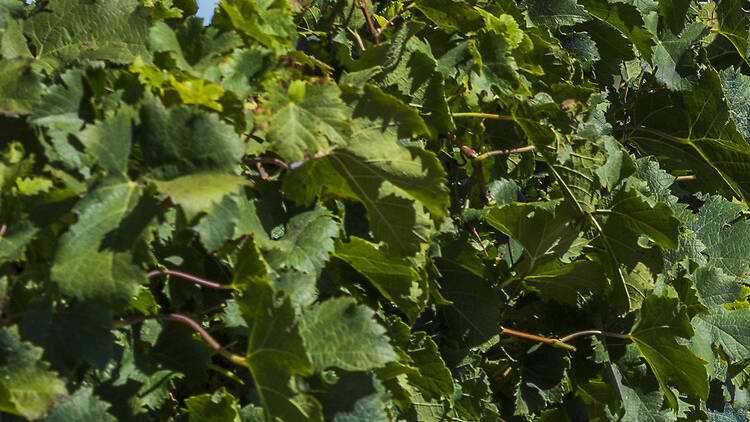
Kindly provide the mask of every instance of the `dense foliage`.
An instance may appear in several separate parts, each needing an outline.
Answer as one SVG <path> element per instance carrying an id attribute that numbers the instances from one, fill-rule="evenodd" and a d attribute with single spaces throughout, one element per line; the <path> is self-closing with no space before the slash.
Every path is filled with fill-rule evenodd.
<path id="1" fill-rule="evenodd" d="M 222 0 L 209 26 L 195 16 L 195 0 L 0 0 L 0 419 L 62 421 L 566 421 L 744 421 L 750 395 L 750 51 L 745 1 L 637 0 Z"/>

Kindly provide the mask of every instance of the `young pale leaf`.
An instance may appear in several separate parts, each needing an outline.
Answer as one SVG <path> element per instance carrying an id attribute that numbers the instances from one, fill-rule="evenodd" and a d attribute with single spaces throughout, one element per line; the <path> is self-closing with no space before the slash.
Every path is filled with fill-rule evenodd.
<path id="1" fill-rule="evenodd" d="M 373 311 L 350 298 L 334 298 L 326 301 L 306 311 L 301 318 L 300 332 L 312 361 L 313 369 L 317 372 L 333 367 L 349 371 L 365 371 L 380 367 L 398 358 L 387 338 L 385 329 L 375 321 Z"/>
<path id="2" fill-rule="evenodd" d="M 5 328 L 0 328 L 0 382 L 0 411 L 24 417 L 28 419 L 38 419 L 47 414 L 48 409 L 67 394 L 65 383 L 48 369 L 48 364 L 40 360 L 43 350 L 21 340 L 16 325 Z"/>

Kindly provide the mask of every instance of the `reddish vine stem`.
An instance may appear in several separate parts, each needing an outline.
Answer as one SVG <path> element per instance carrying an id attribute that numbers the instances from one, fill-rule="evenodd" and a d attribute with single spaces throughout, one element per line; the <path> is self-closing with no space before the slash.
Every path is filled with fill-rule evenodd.
<path id="1" fill-rule="evenodd" d="M 115 328 L 121 328 L 139 323 L 148 320 L 169 320 L 179 322 L 188 326 L 199 334 L 204 341 L 208 344 L 210 348 L 233 364 L 240 366 L 247 366 L 245 358 L 241 356 L 232 353 L 226 350 L 202 327 L 194 320 L 182 314 L 160 314 L 162 315 L 145 316 L 119 321 L 115 323 Z"/>
<path id="2" fill-rule="evenodd" d="M 300 167 L 310 161 L 321 158 L 327 155 L 325 152 L 321 151 L 311 155 L 308 154 L 304 159 L 288 163 L 278 158 L 272 157 L 254 156 L 246 157 L 243 161 L 247 164 L 270 164 L 288 170 L 294 170 Z"/>
<path id="3" fill-rule="evenodd" d="M 366 0 L 355 0 L 358 6 L 362 11 L 369 27 L 372 36 L 375 44 L 379 44 L 379 33 L 374 26 L 369 12 L 366 4 Z"/>
<path id="4" fill-rule="evenodd" d="M 191 281 L 202 286 L 217 289 L 225 289 L 230 290 L 234 288 L 230 285 L 226 285 L 206 280 L 180 271 L 172 270 L 154 270 L 147 273 L 147 277 L 151 278 L 158 275 L 169 275 L 185 279 L 186 280 Z"/>
<path id="5" fill-rule="evenodd" d="M 682 176 L 677 176 L 675 179 L 676 182 L 689 181 L 696 180 L 696 176 L 694 175 L 686 175 Z"/>
<path id="6" fill-rule="evenodd" d="M 1 226 L 0 224 L 0 237 L 2 237 L 5 233 L 7 229 L 7 225 L 6 224 L 2 224 Z"/>

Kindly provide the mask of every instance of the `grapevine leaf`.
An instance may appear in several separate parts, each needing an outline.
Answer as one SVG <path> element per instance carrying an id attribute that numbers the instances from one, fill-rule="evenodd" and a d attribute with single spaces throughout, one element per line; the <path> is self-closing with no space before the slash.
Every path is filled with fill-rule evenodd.
<path id="1" fill-rule="evenodd" d="M 347 374 L 341 377 L 336 384 L 321 397 L 325 412 L 325 419 L 334 422 L 366 421 L 379 422 L 386 422 L 390 421 L 386 408 L 388 394 L 381 383 L 371 374 L 359 372 Z"/>
<path id="2" fill-rule="evenodd" d="M 385 298 L 393 302 L 401 311 L 405 313 L 410 321 L 414 321 L 425 307 L 429 294 L 425 279 L 414 269 L 413 263 L 388 250 L 381 248 L 360 238 L 351 236 L 348 242 L 340 242 L 336 248 L 335 256 L 347 263 L 364 276 L 371 282 Z"/>
<path id="3" fill-rule="evenodd" d="M 334 298 L 323 302 L 304 313 L 300 325 L 300 332 L 312 361 L 313 369 L 317 372 L 333 367 L 349 371 L 365 371 L 383 366 L 397 357 L 385 334 L 385 329 L 374 320 L 374 312 L 365 306 L 359 305 L 351 298 Z"/>
<path id="4" fill-rule="evenodd" d="M 332 219 L 330 214 L 324 207 L 316 207 L 315 209 L 297 215 L 290 219 L 286 226 L 286 232 L 281 238 L 270 242 L 261 242 L 261 247 L 267 251 L 264 256 L 268 263 L 275 269 L 294 268 L 304 273 L 317 274 L 325 264 L 330 254 L 334 249 L 334 240 L 338 237 L 339 227 L 336 221 Z"/>
<path id="5" fill-rule="evenodd" d="M 526 0 L 522 3 L 527 7 L 526 13 L 533 24 L 538 25 L 546 25 L 552 32 L 556 32 L 561 26 L 571 26 L 591 19 L 586 10 L 574 0 L 567 0 L 551 2 L 542 0 Z"/>
<path id="6" fill-rule="evenodd" d="M 244 177 L 223 173 L 197 173 L 179 177 L 168 181 L 152 180 L 155 186 L 159 192 L 170 198 L 173 203 L 181 207 L 188 221 L 192 221 L 198 214 L 209 211 L 225 197 L 230 194 L 237 191 L 240 186 L 249 184 Z"/>
<path id="7" fill-rule="evenodd" d="M 564 264 L 554 259 L 538 262 L 524 279 L 527 289 L 536 292 L 543 299 L 547 301 L 555 301 L 575 307 L 584 305 L 593 295 L 602 292 L 608 283 L 601 268 L 598 264 L 588 261 L 578 261 L 568 264 Z"/>
<path id="8" fill-rule="evenodd" d="M 723 91 L 727 101 L 730 115 L 735 124 L 745 139 L 750 139 L 750 111 L 745 108 L 747 92 L 750 87 L 750 77 L 741 73 L 740 70 L 730 67 L 719 72 Z"/>
<path id="9" fill-rule="evenodd" d="M 64 382 L 57 378 L 56 374 L 48 369 L 48 364 L 40 360 L 42 353 L 41 349 L 21 340 L 17 327 L 13 326 L 0 329 L 0 376 L 0 410 L 30 419 L 38 419 L 46 415 L 50 407 L 67 394 Z"/>
<path id="10" fill-rule="evenodd" d="M 134 182 L 111 178 L 76 204 L 73 210 L 78 216 L 78 221 L 61 237 L 56 253 L 56 258 L 51 270 L 51 278 L 59 284 L 63 293 L 84 300 L 95 300 L 108 304 L 123 304 L 136 294 L 139 284 L 145 280 L 145 273 L 140 264 L 148 259 L 146 248 L 147 229 L 157 210 L 153 199 L 143 196 L 142 188 Z"/>
<path id="11" fill-rule="evenodd" d="M 605 23 L 616 29 L 632 43 L 644 59 L 648 62 L 652 62 L 653 46 L 653 40 L 654 36 L 644 27 L 643 18 L 640 12 L 633 6 L 621 3 L 615 3 L 611 4 L 604 0 L 581 0 L 581 3 L 586 9 L 592 17 Z"/>
<path id="12" fill-rule="evenodd" d="M 437 266 L 442 276 L 443 288 L 441 292 L 452 304 L 443 307 L 447 324 L 464 343 L 470 346 L 475 346 L 483 343 L 497 334 L 500 323 L 500 310 L 502 306 L 500 299 L 496 292 L 482 275 L 473 272 L 473 268 L 482 267 L 481 262 L 475 255 L 474 250 L 456 245 L 451 245 L 437 262 Z"/>
<path id="13" fill-rule="evenodd" d="M 43 419 L 44 422 L 62 422 L 92 420 L 104 422 L 115 422 L 118 420 L 107 411 L 110 405 L 94 395 L 91 387 L 82 387 L 70 397 L 60 401 L 51 409 L 47 418 Z"/>
<path id="14" fill-rule="evenodd" d="M 428 19 L 441 28 L 449 32 L 460 31 L 464 33 L 473 32 L 483 27 L 484 22 L 482 18 L 476 10 L 466 3 L 447 0 L 431 1 L 420 0 L 416 2 L 416 6 Z"/>
<path id="15" fill-rule="evenodd" d="M 19 59 L 4 59 L 0 60 L 0 113 L 9 116 L 19 116 L 29 114 L 41 98 L 42 90 L 41 78 L 31 67 L 32 59 L 17 58 Z"/>
<path id="16" fill-rule="evenodd" d="M 654 49 L 653 62 L 657 69 L 656 74 L 657 80 L 664 84 L 671 90 L 691 90 L 696 86 L 698 78 L 696 73 L 691 70 L 695 65 L 686 52 L 706 34 L 706 26 L 699 22 L 694 22 L 686 27 L 678 37 L 670 31 L 666 31 L 663 37 L 659 39 Z"/>
<path id="17" fill-rule="evenodd" d="M 686 24 L 688 10 L 691 4 L 691 0 L 663 0 L 659 2 L 659 13 L 667 24 L 667 26 L 671 32 L 676 34 L 682 32 Z"/>
<path id="18" fill-rule="evenodd" d="M 245 147 L 230 125 L 219 120 L 218 115 L 205 113 L 183 106 L 168 109 L 157 99 L 150 99 L 141 108 L 141 124 L 136 133 L 142 151 L 144 163 L 150 177 L 161 180 L 167 180 L 189 174 L 211 172 L 233 172 L 245 151 Z"/>
<path id="19" fill-rule="evenodd" d="M 679 221 L 674 216 L 672 211 L 666 204 L 659 202 L 651 206 L 644 197 L 634 190 L 630 189 L 623 191 L 615 198 L 607 225 L 611 225 L 624 228 L 631 231 L 635 234 L 648 236 L 657 245 L 663 248 L 677 249 L 679 234 Z"/>
<path id="20" fill-rule="evenodd" d="M 726 38 L 734 47 L 739 56 L 747 63 L 750 58 L 750 52 L 748 48 L 748 19 L 747 14 L 736 12 L 742 9 L 744 5 L 741 0 L 725 0 L 717 2 L 715 10 L 716 28 L 719 34 Z"/>
<path id="21" fill-rule="evenodd" d="M 264 144 L 262 147 L 278 154 L 285 160 L 292 161 L 301 160 L 308 156 L 320 153 L 328 153 L 333 147 L 342 145 L 346 134 L 350 129 L 351 123 L 348 109 L 340 97 L 340 89 L 333 83 L 314 83 L 294 81 L 287 88 L 277 85 L 272 88 L 269 99 L 264 106 L 271 115 L 258 117 L 258 123 L 268 125 L 267 133 L 268 145 Z"/>
<path id="22" fill-rule="evenodd" d="M 266 274 L 265 265 L 253 241 L 248 241 L 239 253 L 239 260 L 235 273 L 235 285 L 241 286 L 242 294 L 237 300 L 243 315 L 249 328 L 246 362 L 255 383 L 268 422 L 272 422 L 277 417 L 286 421 L 322 421 L 320 404 L 313 398 L 301 392 L 295 380 L 296 375 L 308 376 L 313 374 L 313 368 L 300 331 L 291 302 L 287 296 L 275 294 Z"/>
<path id="23" fill-rule="evenodd" d="M 709 412 L 709 422 L 743 422 L 747 420 L 745 414 L 744 409 L 737 410 L 733 409 L 730 404 L 726 404 L 722 412 L 717 411 L 713 411 L 713 410 Z"/>
<path id="24" fill-rule="evenodd" d="M 693 336 L 693 329 L 688 318 L 686 309 L 680 306 L 677 299 L 650 295 L 645 299 L 641 312 L 641 318 L 629 336 L 632 340 L 652 370 L 663 390 L 668 404 L 673 408 L 677 409 L 677 398 L 667 384 L 667 382 L 673 383 L 686 393 L 705 399 L 708 395 L 709 386 L 703 362 L 687 347 L 676 342 L 675 337 L 681 337 L 687 339 Z"/>
<path id="25" fill-rule="evenodd" d="M 233 28 L 238 32 L 259 42 L 277 54 L 283 54 L 292 48 L 297 37 L 294 23 L 291 18 L 289 2 L 276 0 L 258 4 L 241 0 L 222 0 L 213 19 L 215 23 Z"/>
<path id="26" fill-rule="evenodd" d="M 436 217 L 444 215 L 447 197 L 442 184 L 443 174 L 433 154 L 422 150 L 410 149 L 383 142 L 375 144 L 363 142 L 349 147 L 345 150 L 337 150 L 322 159 L 312 161 L 284 177 L 284 188 L 290 198 L 307 205 L 322 193 L 359 200 L 367 209 L 374 237 L 385 242 L 392 249 L 414 255 L 420 248 L 420 244 L 428 239 L 432 224 L 422 209 L 422 204 Z M 411 198 L 417 199 L 421 204 L 414 202 Z"/>
<path id="27" fill-rule="evenodd" d="M 37 51 L 37 61 L 49 71 L 54 71 L 80 60 L 108 60 L 117 63 L 128 63 L 137 55 L 147 56 L 146 43 L 150 22 L 148 11 L 135 0 L 116 0 L 105 2 L 90 2 L 79 0 L 56 0 L 46 7 L 47 12 L 34 14 L 24 22 L 24 32 L 31 40 Z"/>
<path id="28" fill-rule="evenodd" d="M 519 242 L 524 248 L 531 259 L 538 259 L 545 255 L 561 257 L 566 253 L 577 238 L 580 231 L 579 225 L 575 220 L 571 211 L 555 202 L 526 203 L 513 203 L 492 208 L 484 219 L 493 227 Z"/>
<path id="29" fill-rule="evenodd" d="M 233 422 L 241 420 L 237 408 L 237 399 L 234 397 L 223 387 L 211 394 L 204 394 L 190 397 L 185 400 L 186 412 L 188 416 L 188 420 L 192 422 Z"/>

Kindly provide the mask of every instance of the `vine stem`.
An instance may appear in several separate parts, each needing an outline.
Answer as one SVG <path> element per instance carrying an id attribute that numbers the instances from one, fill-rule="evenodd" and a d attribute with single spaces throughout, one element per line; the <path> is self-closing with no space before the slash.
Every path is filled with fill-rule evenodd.
<path id="1" fill-rule="evenodd" d="M 689 181 L 696 180 L 696 176 L 694 175 L 686 175 L 682 176 L 678 176 L 675 178 L 675 182 Z"/>
<path id="2" fill-rule="evenodd" d="M 379 33 L 374 26 L 369 12 L 366 4 L 366 0 L 355 0 L 356 4 L 362 11 L 369 27 L 372 36 L 375 44 L 379 44 Z"/>
<path id="3" fill-rule="evenodd" d="M 0 224 L 0 237 L 2 237 L 5 233 L 7 229 L 7 225 L 6 224 L 2 224 L 1 226 Z"/>
<path id="4" fill-rule="evenodd" d="M 554 347 L 563 348 L 574 352 L 577 350 L 575 346 L 570 345 L 566 343 L 562 340 L 544 337 L 532 334 L 514 330 L 503 327 L 500 327 L 500 334 L 505 334 L 527 339 L 536 341 L 544 343 Z"/>
<path id="5" fill-rule="evenodd" d="M 226 350 L 202 327 L 194 320 L 184 315 L 172 313 L 174 314 L 164 314 L 149 316 L 145 316 L 119 321 L 115 323 L 115 328 L 122 328 L 148 320 L 168 320 L 182 323 L 188 326 L 199 334 L 204 341 L 208 344 L 210 348 L 233 364 L 241 366 L 247 367 L 247 363 L 244 357 L 234 354 Z"/>
<path id="6" fill-rule="evenodd" d="M 599 330 L 585 330 L 581 331 L 575 332 L 560 338 L 560 342 L 567 342 L 575 338 L 583 336 L 592 335 L 600 335 L 608 337 L 618 338 L 623 339 L 630 339 L 630 335 L 627 335 Z"/>
<path id="7" fill-rule="evenodd" d="M 257 163 L 274 165 L 282 168 L 286 170 L 294 170 L 300 167 L 306 163 L 313 160 L 325 157 L 327 153 L 320 151 L 311 155 L 310 154 L 306 155 L 304 159 L 288 163 L 278 158 L 272 157 L 254 156 L 246 157 L 243 161 L 247 164 L 255 164 Z"/>
<path id="8" fill-rule="evenodd" d="M 502 150 L 497 150 L 491 151 L 477 155 L 473 160 L 476 161 L 480 161 L 488 158 L 494 156 L 503 155 L 507 155 L 515 153 L 521 153 L 535 150 L 537 148 L 533 145 L 530 145 L 522 147 L 517 148 Z"/>
<path id="9" fill-rule="evenodd" d="M 150 271 L 147 275 L 148 279 L 158 275 L 169 275 L 181 278 L 186 280 L 191 281 L 202 286 L 217 289 L 222 289 L 231 290 L 235 288 L 230 285 L 226 285 L 206 280 L 190 274 L 185 273 L 180 271 L 172 270 L 158 270 Z"/>
<path id="10" fill-rule="evenodd" d="M 503 120 L 514 121 L 513 116 L 493 114 L 489 113 L 464 112 L 463 112 L 453 113 L 452 114 L 453 117 L 472 117 L 488 119 L 497 120 Z"/>
<path id="11" fill-rule="evenodd" d="M 633 131 L 639 131 L 651 134 L 677 143 L 686 145 L 690 144 L 690 140 L 686 138 L 677 137 L 661 131 L 656 129 L 649 128 L 644 126 L 632 126 L 626 125 L 619 128 L 620 129 L 625 130 L 629 129 Z"/>

